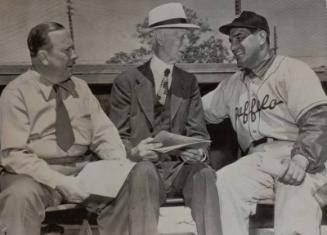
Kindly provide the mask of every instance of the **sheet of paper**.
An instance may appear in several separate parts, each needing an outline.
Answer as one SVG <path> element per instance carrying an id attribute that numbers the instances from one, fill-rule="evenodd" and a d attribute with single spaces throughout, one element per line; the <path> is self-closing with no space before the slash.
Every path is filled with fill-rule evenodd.
<path id="1" fill-rule="evenodd" d="M 152 150 L 162 153 L 167 153 L 171 151 L 188 147 L 189 148 L 199 148 L 207 146 L 212 141 L 193 137 L 189 137 L 164 131 L 160 131 L 154 138 L 154 142 L 159 142 L 163 144 L 163 146 Z"/>
<path id="2" fill-rule="evenodd" d="M 87 192 L 91 194 L 109 197 L 114 198 L 116 197 L 120 189 L 124 183 L 128 175 L 135 164 L 128 160 L 101 160 L 87 164 L 81 172 L 77 176 L 79 183 L 80 187 Z"/>

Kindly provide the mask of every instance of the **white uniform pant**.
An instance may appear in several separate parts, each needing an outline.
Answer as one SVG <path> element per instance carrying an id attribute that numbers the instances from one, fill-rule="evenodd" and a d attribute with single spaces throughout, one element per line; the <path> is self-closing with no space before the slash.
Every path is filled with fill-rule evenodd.
<path id="1" fill-rule="evenodd" d="M 292 186 L 281 183 L 270 174 L 262 171 L 258 166 L 269 157 L 269 161 L 278 161 L 289 158 L 293 143 L 284 141 L 275 142 L 263 144 L 251 150 L 251 153 L 232 164 L 228 165 L 217 172 L 217 185 L 219 196 L 223 235 L 244 235 L 249 234 L 249 216 L 255 214 L 257 202 L 266 199 L 275 199 L 275 235 L 294 235 L 298 234 L 305 235 L 319 235 L 322 215 L 321 208 L 314 195 L 316 191 L 327 183 L 327 175 L 326 171 L 315 174 L 307 174 L 303 183 L 299 186 Z"/>

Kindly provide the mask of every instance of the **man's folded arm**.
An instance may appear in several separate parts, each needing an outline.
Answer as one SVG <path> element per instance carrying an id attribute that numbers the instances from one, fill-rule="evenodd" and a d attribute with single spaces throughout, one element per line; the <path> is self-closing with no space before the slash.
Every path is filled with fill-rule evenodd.
<path id="1" fill-rule="evenodd" d="M 302 115 L 298 122 L 299 130 L 299 135 L 293 148 L 291 155 L 292 157 L 296 155 L 301 155 L 306 158 L 310 162 L 307 168 L 307 172 L 312 173 L 320 172 L 325 168 L 324 164 L 327 159 L 327 105 L 320 105 L 310 109 L 306 113 Z"/>
<path id="2" fill-rule="evenodd" d="M 1 162 L 5 169 L 13 173 L 26 175 L 30 176 L 38 182 L 48 186 L 52 188 L 55 188 L 63 182 L 67 180 L 71 176 L 66 176 L 50 168 L 48 164 L 45 160 L 41 159 L 33 153 L 25 149 L 9 149 L 1 151 Z"/>

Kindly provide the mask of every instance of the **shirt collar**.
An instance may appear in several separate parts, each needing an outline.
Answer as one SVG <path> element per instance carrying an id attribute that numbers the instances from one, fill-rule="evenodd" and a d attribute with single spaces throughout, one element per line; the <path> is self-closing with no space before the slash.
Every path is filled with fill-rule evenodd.
<path id="1" fill-rule="evenodd" d="M 171 73 L 174 65 L 175 64 L 168 64 L 163 61 L 160 59 L 154 54 L 153 55 L 150 64 L 151 70 L 156 74 L 161 75 L 162 78 L 164 76 L 164 72 L 166 69 L 170 69 Z"/>
<path id="2" fill-rule="evenodd" d="M 49 81 L 45 76 L 43 76 L 36 71 L 35 70 L 31 70 L 37 74 L 36 79 L 38 83 L 40 89 L 42 93 L 46 100 L 50 100 L 50 99 L 55 97 L 53 86 L 54 84 Z M 75 88 L 75 85 L 72 79 L 67 79 L 67 80 L 59 84 L 58 85 L 64 89 L 66 93 L 71 95 L 75 98 L 78 98 L 78 94 Z"/>
<path id="3" fill-rule="evenodd" d="M 242 69 L 244 72 L 244 77 L 247 76 L 251 78 L 252 78 L 255 76 L 259 78 L 259 79 L 263 79 L 263 78 L 265 74 L 272 64 L 276 56 L 274 53 L 270 52 L 269 55 L 269 57 L 261 62 L 256 68 L 252 69 L 248 69 L 246 68 Z"/>

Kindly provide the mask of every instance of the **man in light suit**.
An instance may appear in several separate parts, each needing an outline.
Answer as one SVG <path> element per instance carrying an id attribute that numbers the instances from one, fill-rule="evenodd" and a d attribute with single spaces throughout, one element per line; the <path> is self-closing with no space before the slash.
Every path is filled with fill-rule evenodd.
<path id="1" fill-rule="evenodd" d="M 124 72 L 115 79 L 112 90 L 111 97 L 110 117 L 118 129 L 130 159 L 137 162 L 142 161 L 152 162 L 156 167 L 159 176 L 155 179 L 159 186 L 157 191 L 152 192 L 158 196 L 153 203 L 153 217 L 157 222 L 160 203 L 164 202 L 165 197 L 178 194 L 184 197 L 186 205 L 191 208 L 192 217 L 196 223 L 198 235 L 221 234 L 217 190 L 215 186 L 215 173 L 206 163 L 208 152 L 207 147 L 198 149 L 188 148 L 175 155 L 169 154 L 159 154 L 152 150 L 162 144 L 153 142 L 153 136 L 163 130 L 182 135 L 204 139 L 209 139 L 203 116 L 203 110 L 198 85 L 195 76 L 175 66 L 175 62 L 182 46 L 187 29 L 198 28 L 198 26 L 187 23 L 186 17 L 183 7 L 180 3 L 168 3 L 152 9 L 149 13 L 149 29 L 153 37 L 153 55 L 150 61 L 138 67 Z M 155 225 L 151 234 L 157 234 L 157 229 Z"/>

